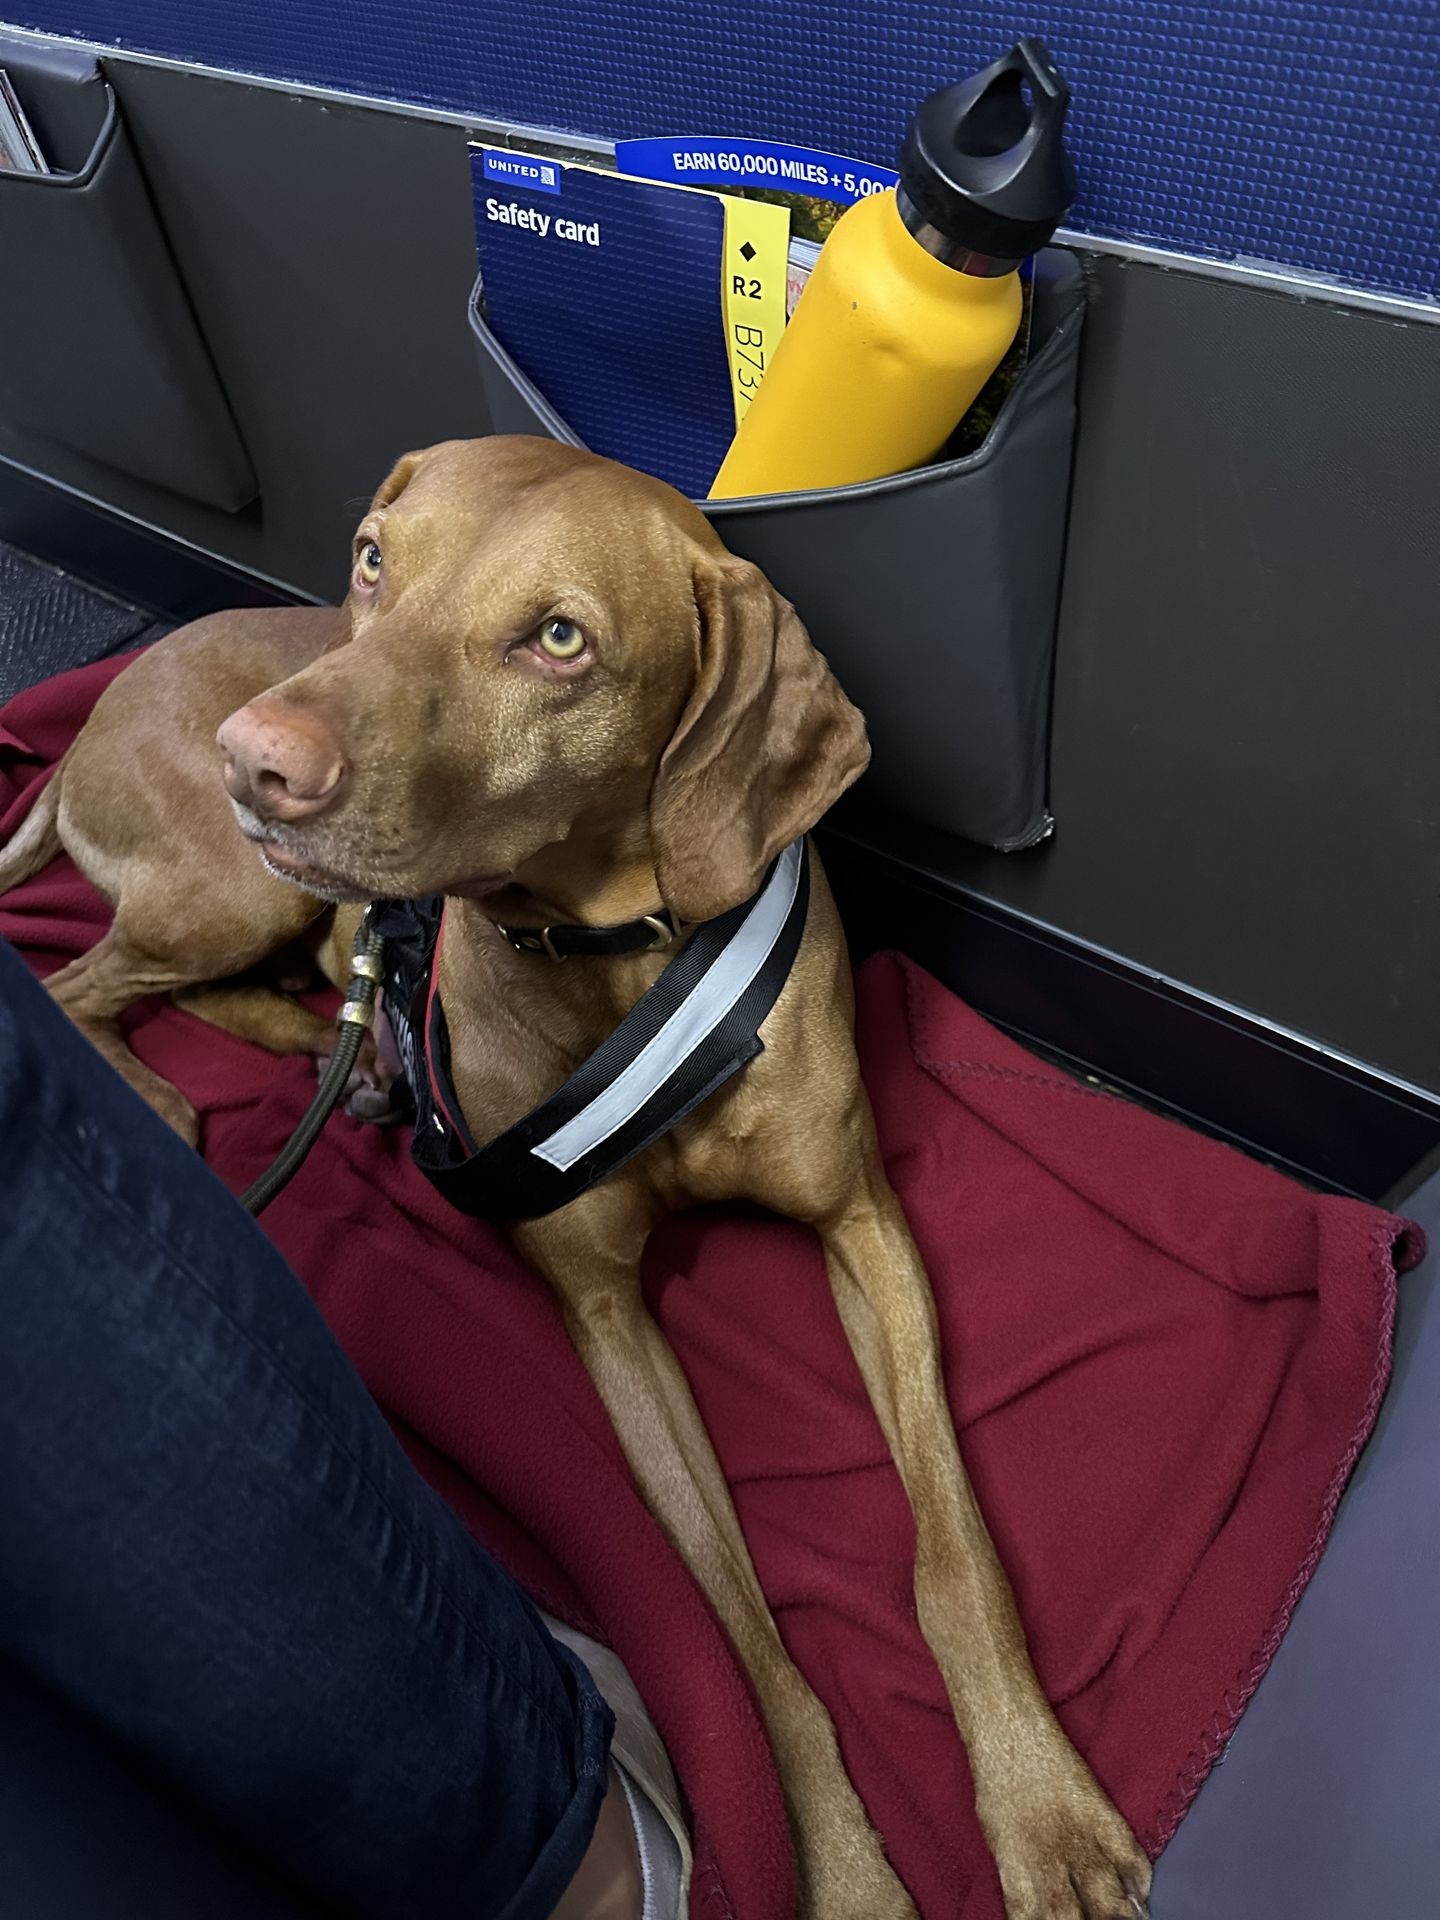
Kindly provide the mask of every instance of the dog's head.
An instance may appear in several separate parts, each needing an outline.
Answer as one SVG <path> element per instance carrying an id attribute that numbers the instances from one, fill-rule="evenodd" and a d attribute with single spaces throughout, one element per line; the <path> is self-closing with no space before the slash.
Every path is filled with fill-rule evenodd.
<path id="1" fill-rule="evenodd" d="M 335 898 L 409 897 L 433 892 L 482 893 L 524 876 L 528 864 L 569 842 L 603 845 L 607 835 L 644 837 L 665 904 L 684 920 L 706 919 L 753 893 L 775 852 L 810 828 L 867 763 L 864 729 L 792 610 L 754 567 L 728 554 L 698 510 L 663 483 L 586 453 L 536 439 L 499 437 L 406 455 L 386 480 L 355 534 L 353 574 L 336 647 L 231 716 L 220 729 L 226 783 L 240 821 L 274 869 L 311 891 Z"/>

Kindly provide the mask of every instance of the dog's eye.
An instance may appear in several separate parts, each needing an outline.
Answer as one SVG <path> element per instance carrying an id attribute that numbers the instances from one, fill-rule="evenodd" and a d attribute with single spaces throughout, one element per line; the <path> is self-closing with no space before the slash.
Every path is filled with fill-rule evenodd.
<path id="1" fill-rule="evenodd" d="M 362 583 L 372 586 L 378 582 L 383 562 L 381 551 L 377 543 L 372 540 L 362 544 L 357 555 L 357 570 Z"/>
<path id="2" fill-rule="evenodd" d="M 538 639 L 541 650 L 551 658 L 561 661 L 574 660 L 583 652 L 586 644 L 583 632 L 577 625 L 565 619 L 557 618 L 546 621 L 539 631 Z"/>

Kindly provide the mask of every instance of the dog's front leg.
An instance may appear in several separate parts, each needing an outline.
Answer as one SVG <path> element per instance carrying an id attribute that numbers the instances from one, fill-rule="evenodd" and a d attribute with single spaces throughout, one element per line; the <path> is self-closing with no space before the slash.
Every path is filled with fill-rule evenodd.
<path id="1" fill-rule="evenodd" d="M 829 1716 L 785 1651 L 760 1588 L 726 1482 L 681 1368 L 643 1301 L 638 1273 L 652 1214 L 636 1207 L 618 1181 L 548 1217 L 516 1229 L 514 1240 L 560 1295 L 571 1340 L 597 1390 L 648 1507 L 684 1560 L 732 1637 L 761 1705 L 790 1815 L 797 1855 L 799 1910 L 805 1920 L 914 1920 L 914 1908 L 889 1865 L 846 1773 Z"/>
<path id="2" fill-rule="evenodd" d="M 979 1815 L 1000 1872 L 1009 1920 L 1128 1920 L 1142 1913 L 1150 1879 L 1149 1861 L 1059 1726 L 1034 1674 L 1011 1592 L 963 1467 L 943 1386 L 933 1297 L 920 1257 L 866 1125 L 862 1157 L 835 1212 L 817 1221 L 835 1300 L 867 1388 L 911 1500 L 918 1535 L 915 1586 L 919 1622 L 940 1667 L 971 1764 Z"/>

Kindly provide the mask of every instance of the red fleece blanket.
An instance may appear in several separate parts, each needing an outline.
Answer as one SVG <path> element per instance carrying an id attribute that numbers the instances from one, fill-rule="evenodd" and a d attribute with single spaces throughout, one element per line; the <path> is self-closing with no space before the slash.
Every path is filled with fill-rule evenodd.
<path id="1" fill-rule="evenodd" d="M 1074 1082 L 1014 1046 L 908 961 L 884 955 L 860 974 L 859 1045 L 888 1163 L 934 1280 L 950 1395 L 968 1463 L 1016 1590 L 1039 1672 L 1064 1724 L 1153 1855 L 1164 1846 L 1262 1674 L 1314 1565 L 1387 1381 L 1396 1269 L 1418 1258 L 1418 1236 L 1373 1208 L 1313 1195 L 1237 1154 Z M 546 1291 L 495 1232 L 450 1212 L 409 1164 L 403 1138 L 338 1117 L 265 1222 L 415 1457 L 475 1530 L 545 1606 L 618 1649 L 657 1720 L 692 1806 L 698 1859 L 693 1914 L 783 1920 L 792 1908 L 790 1848 L 772 1763 L 744 1677 L 708 1608 L 644 1508 Z M 656 1237 L 647 1266 L 647 1294 L 695 1389 L 786 1644 L 833 1714 L 849 1771 L 926 1920 L 999 1920 L 999 1887 L 974 1818 L 966 1762 L 910 1599 L 913 1524 L 828 1295 L 817 1245 L 803 1229 L 767 1218 L 713 1213 L 676 1218 Z M 134 1019 L 134 1048 L 202 1111 L 206 1157 L 234 1190 L 258 1175 L 287 1137 L 314 1087 L 310 1062 L 274 1059 L 159 1003 Z M 0 838 L 9 832 L 119 663 L 109 661 L 38 687 L 0 714 Z M 94 942 L 107 909 L 63 860 L 3 901 L 0 929 L 42 972 Z"/>

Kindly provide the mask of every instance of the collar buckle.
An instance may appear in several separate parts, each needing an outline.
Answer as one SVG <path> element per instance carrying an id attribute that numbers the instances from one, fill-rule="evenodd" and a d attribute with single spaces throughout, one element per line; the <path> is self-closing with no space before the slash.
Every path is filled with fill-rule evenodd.
<path id="1" fill-rule="evenodd" d="M 537 929 L 502 928 L 509 943 L 514 950 L 521 953 L 544 955 L 557 963 L 567 957 L 556 949 L 551 938 L 551 928 L 546 927 Z"/>
<path id="2" fill-rule="evenodd" d="M 560 963 L 575 953 L 600 955 L 663 951 L 679 937 L 680 925 L 666 909 L 614 928 L 594 928 L 550 925 L 538 928 L 498 926 L 510 946 L 519 953 L 543 956 Z"/>

